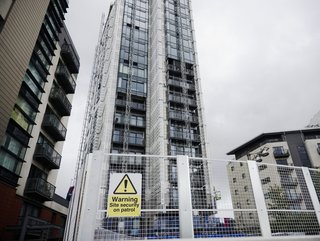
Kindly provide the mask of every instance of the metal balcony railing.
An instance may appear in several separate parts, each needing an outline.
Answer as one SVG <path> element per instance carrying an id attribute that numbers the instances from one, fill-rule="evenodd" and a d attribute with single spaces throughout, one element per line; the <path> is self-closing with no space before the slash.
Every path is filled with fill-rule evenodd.
<path id="1" fill-rule="evenodd" d="M 173 101 L 179 103 L 187 104 L 189 105 L 196 106 L 197 104 L 195 99 L 193 99 L 183 96 L 181 96 L 173 94 L 169 94 L 169 101 Z"/>
<path id="2" fill-rule="evenodd" d="M 121 106 L 126 106 L 127 103 L 130 107 L 132 109 L 144 111 L 146 110 L 145 104 L 134 102 L 127 102 L 124 100 L 122 100 L 116 99 L 116 105 Z"/>
<path id="3" fill-rule="evenodd" d="M 189 75 L 194 75 L 194 71 L 191 69 L 186 69 L 185 72 Z"/>
<path id="4" fill-rule="evenodd" d="M 66 66 L 61 64 L 62 65 L 59 65 L 55 73 L 56 78 L 58 82 L 63 88 L 65 92 L 69 94 L 72 93 L 72 94 L 75 92 L 76 84 L 74 79 Z"/>
<path id="5" fill-rule="evenodd" d="M 61 89 L 57 87 L 53 87 L 50 93 L 50 94 L 49 98 L 52 104 L 55 108 L 58 113 L 62 116 L 70 116 L 72 106 L 66 95 Z"/>
<path id="6" fill-rule="evenodd" d="M 197 116 L 193 116 L 188 114 L 184 112 L 178 111 L 169 111 L 169 118 L 183 121 L 187 121 L 191 122 L 198 123 L 198 118 Z"/>
<path id="7" fill-rule="evenodd" d="M 195 134 L 187 132 L 174 131 L 170 131 L 170 138 L 185 140 L 198 141 L 200 141 L 200 136 L 197 134 Z"/>
<path id="8" fill-rule="evenodd" d="M 277 150 L 273 151 L 273 154 L 275 158 L 280 158 L 289 157 L 290 155 L 288 150 L 286 149 L 282 150 Z"/>
<path id="9" fill-rule="evenodd" d="M 42 126 L 54 140 L 59 141 L 64 141 L 66 136 L 67 129 L 66 128 L 54 114 L 45 114 L 42 124 Z"/>
<path id="10" fill-rule="evenodd" d="M 130 145 L 143 146 L 144 144 L 144 138 L 132 137 L 128 137 L 128 142 Z M 122 143 L 124 142 L 124 138 L 123 134 L 119 134 L 121 135 L 113 135 L 113 142 L 118 143 Z"/>
<path id="11" fill-rule="evenodd" d="M 144 119 L 142 122 L 142 120 L 140 121 L 133 119 L 135 120 L 131 120 L 129 116 L 129 124 L 130 126 L 139 127 L 145 127 L 145 123 Z M 117 117 L 115 118 L 115 122 L 116 124 L 120 124 L 124 125 L 126 123 L 125 118 L 125 116 L 120 116 L 122 117 Z"/>
<path id="12" fill-rule="evenodd" d="M 73 45 L 69 44 L 63 44 L 61 50 L 61 56 L 63 57 L 64 61 L 67 65 L 71 73 L 78 73 L 79 71 L 80 63 L 79 58 L 76 53 Z"/>
<path id="13" fill-rule="evenodd" d="M 51 169 L 59 169 L 61 161 L 61 155 L 57 152 L 55 151 L 53 147 L 46 143 L 38 143 L 35 150 L 34 155 L 34 159 L 40 161 L 44 163 Z"/>
<path id="14" fill-rule="evenodd" d="M 186 88 L 191 90 L 195 90 L 195 85 L 185 82 L 182 82 L 182 79 L 177 79 L 179 78 L 175 79 L 171 78 L 169 79 L 168 80 L 168 85 L 176 86 L 177 87 Z"/>
<path id="15" fill-rule="evenodd" d="M 28 178 L 25 189 L 25 194 L 29 195 L 35 198 L 41 199 L 43 201 L 48 201 L 52 200 L 55 190 L 55 186 L 45 180 L 41 178 Z"/>
<path id="16" fill-rule="evenodd" d="M 170 64 L 167 65 L 168 70 L 177 72 L 181 72 L 181 67 L 179 66 L 174 65 Z"/>

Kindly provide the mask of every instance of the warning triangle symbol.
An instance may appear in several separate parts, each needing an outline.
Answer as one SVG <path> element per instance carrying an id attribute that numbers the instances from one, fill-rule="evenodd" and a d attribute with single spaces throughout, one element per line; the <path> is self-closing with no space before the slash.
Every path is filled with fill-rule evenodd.
<path id="1" fill-rule="evenodd" d="M 122 178 L 122 179 L 114 191 L 113 194 L 137 194 L 137 192 L 132 182 L 127 174 Z"/>

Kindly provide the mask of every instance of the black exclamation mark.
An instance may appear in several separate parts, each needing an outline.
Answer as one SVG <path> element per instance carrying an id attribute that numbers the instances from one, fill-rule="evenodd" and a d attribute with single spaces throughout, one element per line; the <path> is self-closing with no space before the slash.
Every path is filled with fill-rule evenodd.
<path id="1" fill-rule="evenodd" d="M 123 191 L 127 192 L 127 186 L 128 180 L 124 180 L 124 181 L 125 190 Z"/>

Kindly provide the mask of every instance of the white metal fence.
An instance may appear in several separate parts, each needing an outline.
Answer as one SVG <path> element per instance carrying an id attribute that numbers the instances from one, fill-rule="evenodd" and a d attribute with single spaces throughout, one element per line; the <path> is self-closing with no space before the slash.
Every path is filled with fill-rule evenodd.
<path id="1" fill-rule="evenodd" d="M 71 215 L 77 214 L 80 219 L 72 219 L 75 227 L 67 229 L 67 240 L 131 240 L 154 239 L 189 238 L 263 237 L 268 238 L 279 236 L 320 236 L 320 170 L 298 167 L 267 164 L 250 161 L 233 161 L 203 159 L 184 156 L 170 157 L 127 155 L 118 155 L 94 153 L 89 159 L 84 171 L 85 181 L 83 185 L 81 195 L 75 193 L 73 199 L 75 205 L 71 207 Z M 125 174 L 142 173 L 141 213 L 140 217 L 107 217 L 108 198 L 110 173 L 121 173 Z"/>

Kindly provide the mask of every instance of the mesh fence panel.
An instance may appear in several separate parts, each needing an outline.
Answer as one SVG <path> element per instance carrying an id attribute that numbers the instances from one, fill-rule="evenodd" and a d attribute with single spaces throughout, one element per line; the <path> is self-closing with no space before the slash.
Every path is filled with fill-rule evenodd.
<path id="1" fill-rule="evenodd" d="M 177 157 L 168 157 L 105 155 L 104 165 L 100 171 L 101 181 L 99 188 L 98 201 L 94 236 L 94 240 L 124 240 L 165 239 L 180 238 L 179 209 Z M 236 237 L 243 237 L 262 236 L 261 228 L 259 220 L 259 211 L 256 206 L 256 198 L 253 187 L 248 163 L 244 161 L 227 161 L 209 160 L 197 158 L 189 158 L 189 166 L 190 176 L 182 174 L 182 178 L 189 178 L 192 208 L 194 238 Z M 257 163 L 260 180 L 253 180 L 261 185 L 273 236 L 291 235 L 319 235 L 320 229 L 317 218 L 303 173 L 302 169 L 297 167 L 273 165 Z M 131 174 L 140 173 L 142 177 L 141 200 L 141 215 L 137 217 L 108 217 L 107 212 L 110 183 L 110 177 L 112 173 Z M 320 179 L 319 170 L 310 169 L 312 180 L 319 198 L 319 189 Z"/>
<path id="2" fill-rule="evenodd" d="M 314 169 L 310 169 L 309 172 L 310 170 L 311 179 L 312 177 L 313 184 L 315 188 L 318 199 L 319 201 L 320 199 L 320 170 Z"/>
<path id="3" fill-rule="evenodd" d="M 257 236 L 261 236 L 261 232 L 252 188 L 248 166 L 247 162 L 233 161 L 226 161 L 194 159 L 190 158 L 190 174 L 192 195 L 193 213 L 194 233 L 196 238 L 219 237 L 234 237 Z M 202 178 L 196 178 L 198 174 Z"/>
<path id="4" fill-rule="evenodd" d="M 319 225 L 303 173 L 302 169 L 298 167 L 284 166 L 279 165 L 257 164 L 259 169 L 260 179 L 264 194 L 268 211 L 271 230 L 273 236 L 302 235 L 312 235 L 319 234 Z"/>

